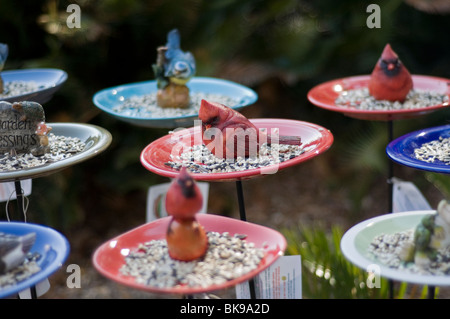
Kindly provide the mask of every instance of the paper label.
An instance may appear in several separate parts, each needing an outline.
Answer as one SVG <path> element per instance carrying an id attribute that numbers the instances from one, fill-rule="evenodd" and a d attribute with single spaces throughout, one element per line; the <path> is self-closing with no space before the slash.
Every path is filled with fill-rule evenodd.
<path id="1" fill-rule="evenodd" d="M 49 290 L 50 286 L 49 280 L 47 278 L 36 284 L 35 288 L 36 290 L 36 297 L 39 297 L 43 295 Z M 24 290 L 19 292 L 20 299 L 31 299 L 31 292 L 30 288 Z"/>
<path id="2" fill-rule="evenodd" d="M 301 255 L 293 255 L 291 256 L 282 256 L 269 267 L 254 277 L 255 291 L 257 299 L 302 299 L 301 262 Z M 250 299 L 249 283 L 247 281 L 236 286 L 236 295 L 237 299 Z"/>
<path id="3" fill-rule="evenodd" d="M 0 202 L 5 202 L 9 200 L 16 200 L 15 183 L 13 182 L 6 182 L 4 183 L 0 183 Z M 29 196 L 31 193 L 32 185 L 32 181 L 31 179 L 21 180 L 21 185 L 24 196 Z"/>
<path id="4" fill-rule="evenodd" d="M 394 177 L 392 180 L 393 184 L 393 212 L 415 211 L 420 210 L 432 210 L 431 206 L 425 198 L 417 187 L 411 182 L 403 181 Z"/>
<path id="5" fill-rule="evenodd" d="M 149 222 L 155 220 L 159 218 L 168 216 L 165 206 L 165 195 L 171 183 L 165 183 L 149 187 L 148 191 L 147 202 L 147 208 L 146 221 Z M 202 193 L 203 199 L 203 204 L 202 208 L 198 213 L 206 213 L 208 200 L 209 190 L 209 183 L 203 182 L 196 182 L 199 188 Z"/>

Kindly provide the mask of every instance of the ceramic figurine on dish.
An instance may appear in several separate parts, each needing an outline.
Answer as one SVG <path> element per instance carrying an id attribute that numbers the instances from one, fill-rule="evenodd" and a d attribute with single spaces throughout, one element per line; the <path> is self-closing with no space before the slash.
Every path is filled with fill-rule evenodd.
<path id="1" fill-rule="evenodd" d="M 404 247 L 401 255 L 403 260 L 407 262 L 413 261 L 417 266 L 424 268 L 432 261 L 436 259 L 437 251 L 450 246 L 450 201 L 446 200 L 442 200 L 438 206 L 436 214 L 427 215 L 422 219 L 420 223 L 416 228 L 414 234 L 414 241 L 408 245 Z"/>
<path id="2" fill-rule="evenodd" d="M 0 94 L 3 93 L 4 89 L 4 85 L 3 80 L 1 76 L 1 71 L 3 70 L 5 62 L 8 56 L 9 51 L 8 46 L 7 44 L 0 43 Z"/>
<path id="3" fill-rule="evenodd" d="M 0 232 L 0 274 L 3 274 L 15 268 L 24 262 L 27 255 L 34 244 L 36 237 L 36 233 L 30 233 L 20 236 Z"/>
<path id="4" fill-rule="evenodd" d="M 153 67 L 158 87 L 157 96 L 157 105 L 164 108 L 168 107 L 177 108 L 187 108 L 190 102 L 189 89 L 185 84 L 195 75 L 196 69 L 194 56 L 189 52 L 183 52 L 180 47 L 180 36 L 178 30 L 174 29 L 168 33 L 166 46 L 157 47 L 157 60 Z"/>
<path id="5" fill-rule="evenodd" d="M 369 85 L 368 86 L 369 92 L 376 100 L 385 100 L 393 102 L 398 101 L 403 102 L 410 91 L 413 87 L 412 77 L 407 69 L 400 60 L 389 44 L 387 44 L 384 49 L 380 58 L 377 62 L 373 71 L 370 77 Z"/>
<path id="6" fill-rule="evenodd" d="M 202 257 L 206 253 L 208 246 L 208 241 L 206 233 L 203 227 L 197 222 L 196 215 L 202 207 L 203 203 L 202 193 L 192 177 L 188 173 L 186 167 L 183 167 L 176 179 L 173 180 L 166 194 L 165 204 L 167 213 L 172 217 L 167 230 L 166 238 L 169 254 L 172 259 L 184 261 L 191 261 Z"/>
<path id="7" fill-rule="evenodd" d="M 273 136 L 267 133 L 261 131 L 244 116 L 235 110 L 222 104 L 208 101 L 202 99 L 198 117 L 202 122 L 203 140 L 208 149 L 217 157 L 223 158 L 252 157 L 256 156 L 260 145 L 267 142 L 269 144 L 274 143 L 278 144 L 301 145 L 301 138 L 298 136 Z"/>

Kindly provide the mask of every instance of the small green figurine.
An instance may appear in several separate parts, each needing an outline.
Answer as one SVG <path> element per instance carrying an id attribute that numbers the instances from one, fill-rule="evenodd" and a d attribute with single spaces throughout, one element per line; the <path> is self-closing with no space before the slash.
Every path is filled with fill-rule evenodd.
<path id="1" fill-rule="evenodd" d="M 3 70 L 7 57 L 8 57 L 9 49 L 7 44 L 0 43 L 0 72 Z M 4 92 L 4 85 L 3 80 L 0 73 L 0 94 Z"/>
<path id="2" fill-rule="evenodd" d="M 157 92 L 157 105 L 164 108 L 170 107 L 175 108 L 187 108 L 190 102 L 189 89 L 185 84 L 194 76 L 196 69 L 195 60 L 193 56 L 190 52 L 183 52 L 180 48 L 180 36 L 178 30 L 175 29 L 169 32 L 166 45 L 157 48 L 157 62 L 153 66 L 153 70 L 156 78 L 158 91 Z"/>
<path id="3" fill-rule="evenodd" d="M 439 249 L 450 246 L 450 201 L 446 200 L 442 200 L 438 205 L 437 212 L 436 214 L 427 215 L 423 217 L 420 223 L 415 229 L 413 242 L 405 246 L 401 255 L 404 262 L 414 262 L 418 267 L 425 268 L 431 262 L 435 260 Z"/>

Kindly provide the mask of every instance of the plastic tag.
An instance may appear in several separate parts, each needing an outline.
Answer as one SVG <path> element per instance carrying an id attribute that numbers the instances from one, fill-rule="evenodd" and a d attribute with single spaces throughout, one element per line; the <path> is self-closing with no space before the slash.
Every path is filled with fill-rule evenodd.
<path id="1" fill-rule="evenodd" d="M 254 277 L 256 299 L 302 299 L 301 262 L 301 255 L 293 255 L 291 256 L 282 256 L 269 267 Z M 247 281 L 236 286 L 236 299 L 250 299 L 249 283 Z"/>
<path id="2" fill-rule="evenodd" d="M 9 200 L 13 200 L 16 199 L 15 184 L 14 182 L 6 182 L 4 183 L 0 183 L 0 202 L 5 202 Z M 30 179 L 24 179 L 26 180 L 21 180 L 21 187 L 23 191 L 24 196 L 28 196 L 31 194 L 32 186 L 32 180 Z"/>
<path id="3" fill-rule="evenodd" d="M 393 186 L 393 212 L 415 211 L 420 210 L 432 210 L 431 206 L 425 198 L 417 187 L 411 182 L 401 180 L 397 178 L 392 178 Z"/>
<path id="4" fill-rule="evenodd" d="M 43 295 L 49 290 L 50 286 L 50 284 L 47 278 L 43 280 L 35 285 L 36 292 L 36 296 L 39 297 Z M 31 299 L 31 289 L 29 288 L 19 292 L 19 295 L 20 299 Z"/>
<path id="5" fill-rule="evenodd" d="M 149 187 L 148 191 L 147 200 L 147 208 L 146 221 L 149 222 L 155 220 L 159 218 L 168 216 L 167 212 L 165 208 L 165 195 L 171 183 L 165 183 Z M 198 213 L 206 213 L 207 206 L 208 202 L 209 188 L 209 183 L 203 182 L 196 182 L 199 188 L 202 193 L 203 199 L 203 204 L 202 208 Z"/>

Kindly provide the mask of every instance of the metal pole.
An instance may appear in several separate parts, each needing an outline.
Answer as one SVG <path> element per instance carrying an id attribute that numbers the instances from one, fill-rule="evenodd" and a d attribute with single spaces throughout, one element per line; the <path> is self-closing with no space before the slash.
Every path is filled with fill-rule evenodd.
<path id="1" fill-rule="evenodd" d="M 26 222 L 26 217 L 24 209 L 24 197 L 20 180 L 15 180 L 14 185 L 15 183 L 15 187 L 17 204 L 19 215 L 23 222 Z M 31 297 L 33 299 L 37 299 L 36 287 L 34 285 L 30 287 Z"/>
<path id="2" fill-rule="evenodd" d="M 243 194 L 242 181 L 237 179 L 236 184 L 237 192 L 239 208 L 240 216 L 241 221 L 246 221 L 246 216 L 244 198 Z M 256 293 L 255 286 L 253 278 L 248 281 L 249 282 L 249 286 L 250 294 L 251 299 L 256 299 Z"/>

